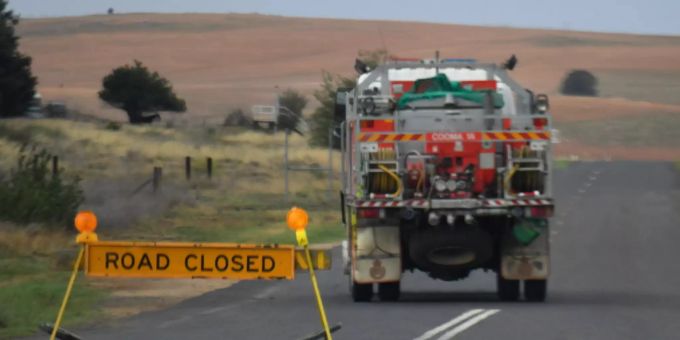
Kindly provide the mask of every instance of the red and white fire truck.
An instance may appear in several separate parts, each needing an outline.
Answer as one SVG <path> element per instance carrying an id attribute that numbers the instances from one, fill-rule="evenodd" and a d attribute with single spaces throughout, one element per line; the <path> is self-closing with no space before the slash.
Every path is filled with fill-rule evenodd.
<path id="1" fill-rule="evenodd" d="M 336 119 L 341 122 L 342 176 L 342 213 L 347 232 L 343 253 L 352 296 L 355 301 L 371 301 L 376 286 L 379 299 L 385 301 L 399 299 L 400 281 L 405 271 L 421 270 L 433 278 L 451 281 L 466 278 L 475 268 L 496 272 L 498 296 L 504 300 L 519 300 L 521 282 L 526 301 L 541 301 L 545 299 L 550 266 L 548 218 L 553 214 L 551 179 L 551 121 L 547 96 L 534 94 L 509 78 L 509 65 L 483 64 L 467 59 L 420 60 L 418 61 L 391 60 L 371 70 L 363 69 L 354 89 L 337 92 Z"/>

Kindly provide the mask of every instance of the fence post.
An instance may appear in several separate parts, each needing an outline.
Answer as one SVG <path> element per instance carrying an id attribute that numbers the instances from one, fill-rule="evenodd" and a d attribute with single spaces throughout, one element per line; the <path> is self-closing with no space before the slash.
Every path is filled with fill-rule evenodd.
<path id="1" fill-rule="evenodd" d="M 208 179 L 210 179 L 212 178 L 213 166 L 213 161 L 211 157 L 207 157 L 207 173 Z"/>
<path id="2" fill-rule="evenodd" d="M 59 160 L 58 156 L 53 156 L 52 159 L 52 173 L 53 177 L 54 177 L 58 176 L 59 172 Z"/>
<path id="3" fill-rule="evenodd" d="M 285 199 L 288 200 L 289 196 L 289 165 L 288 158 L 289 138 L 290 130 L 286 129 L 285 132 L 284 155 L 284 183 Z"/>
<path id="4" fill-rule="evenodd" d="M 191 178 L 191 157 L 187 156 L 186 158 L 185 156 L 185 172 L 186 180 L 190 180 Z"/>
<path id="5" fill-rule="evenodd" d="M 156 193 L 160 188 L 162 173 L 162 168 L 160 167 L 155 167 L 154 166 L 152 183 L 153 187 L 153 192 Z"/>
<path id="6" fill-rule="evenodd" d="M 328 194 L 329 200 L 332 199 L 333 195 L 333 190 L 332 186 L 333 178 L 333 161 L 332 157 L 333 141 L 333 135 L 334 129 L 331 127 L 329 130 L 329 134 L 328 157 Z"/>

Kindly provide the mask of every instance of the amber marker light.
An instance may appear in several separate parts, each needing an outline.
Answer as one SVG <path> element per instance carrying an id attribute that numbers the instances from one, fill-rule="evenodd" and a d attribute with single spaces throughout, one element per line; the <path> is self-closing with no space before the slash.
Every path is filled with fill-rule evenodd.
<path id="1" fill-rule="evenodd" d="M 287 219 L 286 217 L 288 227 L 292 230 L 296 231 L 305 230 L 308 224 L 308 216 L 307 212 L 303 209 L 297 207 L 293 207 L 287 214 Z"/>
<path id="2" fill-rule="evenodd" d="M 74 221 L 75 227 L 79 232 L 79 234 L 76 239 L 76 242 L 79 243 L 96 242 L 98 240 L 97 236 L 94 232 L 97 227 L 97 218 L 95 214 L 91 211 L 80 211 L 76 216 Z"/>

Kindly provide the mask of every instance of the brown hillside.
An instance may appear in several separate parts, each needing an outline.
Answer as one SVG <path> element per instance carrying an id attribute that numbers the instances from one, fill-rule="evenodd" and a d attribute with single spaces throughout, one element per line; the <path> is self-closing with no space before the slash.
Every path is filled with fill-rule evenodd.
<path id="1" fill-rule="evenodd" d="M 680 37 L 669 37 L 481 27 L 388 21 L 362 21 L 294 18 L 239 14 L 134 14 L 24 20 L 20 28 L 22 50 L 34 57 L 34 69 L 40 79 L 40 90 L 47 99 L 62 99 L 89 113 L 120 119 L 125 117 L 106 108 L 95 98 L 102 76 L 116 66 L 139 59 L 170 79 L 181 96 L 187 99 L 191 116 L 222 117 L 231 108 L 272 101 L 277 86 L 296 88 L 310 94 L 318 86 L 321 69 L 352 76 L 354 58 L 359 50 L 386 47 L 397 56 L 430 58 L 437 49 L 446 57 L 471 57 L 486 61 L 502 61 L 513 53 L 519 56 L 519 67 L 513 74 L 520 82 L 536 91 L 553 95 L 553 110 L 558 121 L 589 120 L 673 112 L 680 113 L 679 79 L 680 73 Z M 555 96 L 566 72 L 574 68 L 586 69 L 600 76 L 601 93 L 608 98 L 582 99 Z"/>

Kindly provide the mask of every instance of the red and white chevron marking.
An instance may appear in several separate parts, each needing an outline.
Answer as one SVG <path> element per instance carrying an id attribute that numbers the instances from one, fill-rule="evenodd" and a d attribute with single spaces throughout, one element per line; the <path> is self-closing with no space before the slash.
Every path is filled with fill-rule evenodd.
<path id="1" fill-rule="evenodd" d="M 401 201 L 361 201 L 357 202 L 357 207 L 366 208 L 378 208 L 401 207 L 426 207 L 428 203 L 427 200 L 405 200 Z"/>
<path id="2" fill-rule="evenodd" d="M 537 206 L 552 205 L 552 201 L 545 199 L 513 199 L 509 200 L 503 199 L 494 199 L 488 200 L 483 201 L 483 206 L 488 207 L 494 207 L 517 206 Z"/>
<path id="3" fill-rule="evenodd" d="M 429 205 L 427 200 L 419 199 L 415 200 L 391 201 L 379 201 L 375 200 L 371 201 L 359 201 L 356 203 L 356 207 L 365 208 L 393 208 L 402 207 L 425 208 Z M 554 204 L 551 200 L 545 199 L 490 199 L 488 200 L 482 200 L 482 207 L 502 207 L 525 206 L 545 206 Z"/>

